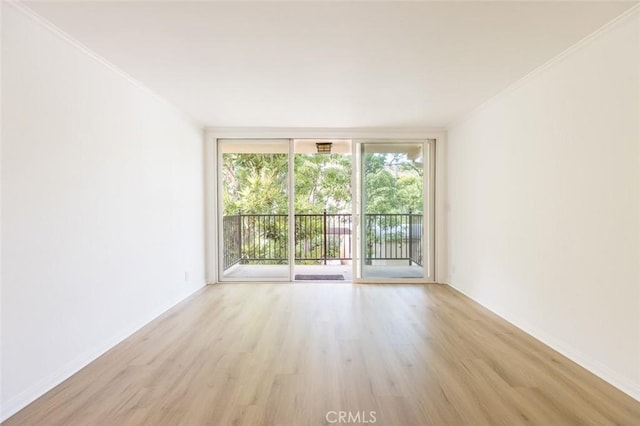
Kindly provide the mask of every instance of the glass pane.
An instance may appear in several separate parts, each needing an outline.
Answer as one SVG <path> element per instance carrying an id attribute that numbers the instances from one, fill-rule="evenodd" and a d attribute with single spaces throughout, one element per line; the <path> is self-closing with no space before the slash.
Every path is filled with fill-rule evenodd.
<path id="1" fill-rule="evenodd" d="M 294 174 L 295 188 L 294 215 L 295 229 L 295 257 L 294 280 L 351 281 L 352 275 L 353 245 L 352 241 L 353 225 L 351 206 L 352 150 L 350 140 L 296 140 L 294 146 Z"/>
<path id="2" fill-rule="evenodd" d="M 221 232 L 222 236 L 221 279 L 234 280 L 289 280 L 289 224 L 288 209 L 289 205 L 288 184 L 288 140 L 226 140 L 219 142 L 221 193 L 223 214 Z"/>
<path id="3" fill-rule="evenodd" d="M 361 233 L 362 238 L 361 255 L 361 277 L 372 279 L 397 278 L 423 278 L 426 257 L 423 253 L 425 231 L 423 191 L 424 187 L 424 167 L 425 159 L 422 143 L 363 143 L 361 147 L 362 198 Z"/>

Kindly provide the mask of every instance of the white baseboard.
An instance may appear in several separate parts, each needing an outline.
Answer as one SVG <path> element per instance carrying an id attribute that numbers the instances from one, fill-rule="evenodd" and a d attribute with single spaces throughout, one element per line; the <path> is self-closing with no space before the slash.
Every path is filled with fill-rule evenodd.
<path id="1" fill-rule="evenodd" d="M 142 320 L 125 328 L 108 339 L 104 342 L 79 355 L 76 358 L 59 369 L 17 395 L 9 399 L 4 406 L 0 407 L 0 422 L 4 421 L 64 381 L 115 346 L 196 292 L 203 288 L 204 285 L 188 292 L 181 298 L 157 309 Z"/>
<path id="2" fill-rule="evenodd" d="M 515 317 L 511 314 L 507 315 L 483 303 L 461 289 L 450 283 L 446 283 L 450 287 L 463 294 L 508 322 L 561 354 L 610 384 L 640 402 L 640 383 L 636 383 L 614 371 L 609 367 L 585 354 L 585 353 L 567 344 L 554 336 Z"/>

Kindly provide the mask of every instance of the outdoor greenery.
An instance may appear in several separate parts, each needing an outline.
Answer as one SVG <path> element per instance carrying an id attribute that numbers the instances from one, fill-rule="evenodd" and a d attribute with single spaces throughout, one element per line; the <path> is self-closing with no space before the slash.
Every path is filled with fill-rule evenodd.
<path id="1" fill-rule="evenodd" d="M 385 214 L 416 212 L 422 212 L 422 179 L 422 167 L 408 160 L 406 154 L 386 154 L 374 153 L 364 155 L 364 195 L 366 202 L 366 213 Z"/>
<path id="2" fill-rule="evenodd" d="M 286 259 L 272 260 L 274 247 L 280 255 L 287 252 L 288 242 L 287 222 L 272 217 L 267 220 L 254 215 L 288 214 L 288 165 L 287 154 L 249 154 L 227 153 L 223 155 L 223 203 L 225 216 L 243 215 L 238 217 L 239 225 L 243 230 L 242 253 L 252 253 L 249 263 L 286 263 Z M 352 156 L 340 154 L 296 154 L 294 158 L 295 193 L 294 206 L 296 214 L 321 214 L 325 211 L 330 214 L 351 212 L 351 202 Z M 418 213 L 422 211 L 422 166 L 409 160 L 405 154 L 368 153 L 364 155 L 364 197 L 366 201 L 366 214 L 395 214 Z M 297 222 L 295 231 L 296 253 L 317 253 L 322 251 L 324 225 L 323 220 L 317 219 Z M 339 256 L 340 240 L 333 238 L 327 249 L 329 257 Z M 378 231 L 371 229 L 367 233 L 369 246 L 378 241 Z M 393 232 L 386 232 L 388 238 Z"/>
<path id="3" fill-rule="evenodd" d="M 224 216 L 240 213 L 246 214 L 287 214 L 288 210 L 287 177 L 287 167 L 288 163 L 286 154 L 223 154 L 223 194 Z"/>
<path id="4" fill-rule="evenodd" d="M 223 154 L 223 174 L 224 184 L 223 201 L 225 215 L 237 214 L 239 210 L 244 214 L 287 214 L 288 208 L 287 154 Z M 350 213 L 351 205 L 351 178 L 352 160 L 350 155 L 334 154 L 297 154 L 294 158 L 295 182 L 295 197 L 294 204 L 296 213 L 321 213 L 325 210 L 329 213 Z M 422 212 L 422 167 L 408 160 L 405 154 L 386 154 L 374 153 L 366 154 L 364 158 L 366 213 L 378 213 L 383 214 L 417 212 Z"/>

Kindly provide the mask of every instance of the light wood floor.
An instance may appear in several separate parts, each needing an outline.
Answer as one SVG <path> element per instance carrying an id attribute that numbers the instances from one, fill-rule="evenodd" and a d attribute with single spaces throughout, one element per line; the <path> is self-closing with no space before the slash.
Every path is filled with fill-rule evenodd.
<path id="1" fill-rule="evenodd" d="M 9 425 L 309 425 L 329 424 L 325 415 L 331 411 L 348 411 L 366 421 L 374 410 L 377 425 L 513 425 L 529 423 L 543 425 L 582 424 L 640 424 L 640 404 L 445 285 L 270 284 L 227 284 L 208 287 L 155 321 L 5 422 Z M 328 420 L 335 420 L 337 416 L 330 412 Z"/>

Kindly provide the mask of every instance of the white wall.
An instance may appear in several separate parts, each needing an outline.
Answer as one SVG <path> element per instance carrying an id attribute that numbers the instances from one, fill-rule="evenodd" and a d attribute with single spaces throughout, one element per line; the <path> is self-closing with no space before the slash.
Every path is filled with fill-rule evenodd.
<path id="1" fill-rule="evenodd" d="M 203 172 L 203 152 L 201 127 L 149 92 L 10 5 L 4 4 L 2 18 L 2 152 L 1 164 L 2 222 L 2 305 L 2 418 L 8 416 L 74 372 L 126 336 L 204 285 Z"/>
<path id="2" fill-rule="evenodd" d="M 512 89 L 491 101 L 464 121 L 452 126 L 448 135 L 449 253 L 449 278 L 451 285 L 634 396 L 640 399 L 640 15 L 635 13 L 613 25 Z"/>

